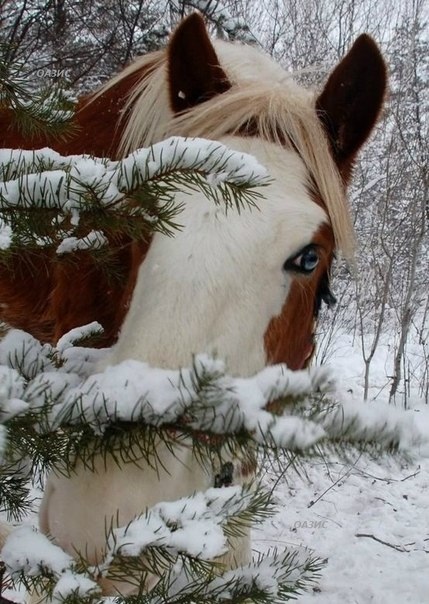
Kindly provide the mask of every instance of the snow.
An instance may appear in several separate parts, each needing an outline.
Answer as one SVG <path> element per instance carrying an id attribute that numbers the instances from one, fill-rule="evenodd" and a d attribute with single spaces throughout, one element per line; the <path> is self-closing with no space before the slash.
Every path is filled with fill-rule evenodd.
<path id="1" fill-rule="evenodd" d="M 103 327 L 96 320 L 84 326 L 75 328 L 71 330 L 62 336 L 58 341 L 56 347 L 59 352 L 62 353 L 67 349 L 72 347 L 75 343 L 94 335 L 98 334 L 103 333 Z"/>
<path id="2" fill-rule="evenodd" d="M 376 462 L 368 455 L 355 454 L 348 464 L 333 455 L 323 459 L 315 459 L 299 464 L 299 474 L 289 471 L 279 481 L 278 474 L 268 467 L 264 471 L 266 485 L 276 485 L 277 514 L 252 531 L 254 552 L 266 552 L 270 547 L 305 546 L 327 561 L 316 588 L 297 599 L 302 604 L 426 604 L 429 600 L 429 559 L 427 509 L 427 496 L 429 485 L 429 410 L 416 389 L 410 393 L 409 409 L 405 415 L 403 440 L 404 448 L 411 437 L 407 427 L 408 422 L 412 423 L 413 446 L 411 458 L 385 456 Z M 398 416 L 403 417 L 401 409 L 387 403 L 389 341 L 379 347 L 370 374 L 370 402 L 362 403 L 364 367 L 359 347 L 349 334 L 336 332 L 335 347 L 329 359 L 330 364 L 336 367 L 337 387 L 342 395 L 344 408 L 352 412 L 355 405 L 365 406 L 368 423 L 386 420 L 394 424 Z"/>
<path id="3" fill-rule="evenodd" d="M 93 581 L 87 577 L 80 575 L 71 571 L 64 571 L 62 574 L 53 591 L 52 598 L 53 602 L 60 602 L 70 595 L 77 597 L 83 597 L 87 596 L 98 595 L 100 591 L 100 587 Z"/>
<path id="4" fill-rule="evenodd" d="M 227 181 L 237 184 L 252 183 L 253 186 L 267 183 L 268 174 L 267 170 L 259 164 L 255 158 L 247 154 L 230 150 L 220 143 L 199 138 L 191 138 L 171 137 L 146 149 L 141 149 L 134 152 L 127 158 L 118 163 L 117 179 L 119 187 L 127 187 L 135 179 L 145 181 L 169 169 L 193 169 L 210 174 L 215 173 L 218 177 L 217 183 Z M 136 164 L 140 168 L 137 174 L 135 168 Z"/>
<path id="5" fill-rule="evenodd" d="M 0 462 L 1 460 L 6 447 L 7 441 L 7 431 L 4 426 L 0 425 Z"/>
<path id="6" fill-rule="evenodd" d="M 143 516 L 131 522 L 125 527 L 113 530 L 105 562 L 99 567 L 104 571 L 112 561 L 114 556 L 119 554 L 125 556 L 137 556 L 143 553 L 145 549 L 151 546 L 162 546 L 175 553 L 181 552 L 205 560 L 210 560 L 227 552 L 226 538 L 221 525 L 232 515 L 246 508 L 246 504 L 241 505 L 242 493 L 242 487 L 223 487 L 210 489 L 203 493 L 195 493 L 193 496 L 170 502 L 161 502 L 152 508 Z M 250 503 L 248 498 L 245 503 Z"/>
<path id="7" fill-rule="evenodd" d="M 12 242 L 12 230 L 10 226 L 3 220 L 5 219 L 0 218 L 0 250 L 5 250 L 9 248 Z"/>
<path id="8" fill-rule="evenodd" d="M 171 502 L 161 502 L 148 510 L 146 514 L 130 522 L 126 526 L 112 529 L 108 537 L 105 557 L 97 567 L 97 574 L 106 575 L 116 556 L 131 557 L 139 556 L 152 546 L 162 547 L 174 554 L 182 553 L 205 560 L 210 560 L 227 552 L 227 539 L 223 529 L 228 520 L 246 510 L 252 500 L 249 490 L 244 487 L 235 486 L 209 489 L 204 493 L 199 493 Z M 58 600 L 73 592 L 82 595 L 87 595 L 98 591 L 98 585 L 87 576 L 75 571 L 73 558 L 54 544 L 45 536 L 30 526 L 23 526 L 14 530 L 8 537 L 2 551 L 2 557 L 8 572 L 13 578 L 24 572 L 28 576 L 38 576 L 42 571 L 48 572 L 55 577 L 54 599 Z"/>
<path id="9" fill-rule="evenodd" d="M 138 149 L 123 160 L 116 161 L 84 155 L 62 156 L 48 148 L 32 151 L 0 149 L 0 208 L 29 207 L 49 208 L 57 210 L 56 222 L 61 223 L 67 216 L 70 226 L 67 231 L 56 233 L 63 240 L 57 247 L 57 253 L 61 255 L 79 250 L 98 249 L 106 245 L 108 238 L 100 231 L 92 230 L 83 237 L 77 237 L 74 233 L 80 222 L 80 213 L 89 207 L 96 191 L 97 203 L 106 207 L 112 214 L 129 201 L 129 196 L 148 181 L 171 178 L 173 172 L 197 173 L 205 178 L 209 187 L 203 187 L 207 195 L 211 189 L 213 199 L 217 202 L 219 197 L 216 190 L 218 186 L 245 185 L 250 188 L 268 183 L 268 172 L 253 157 L 247 154 L 230 150 L 220 143 L 198 138 L 171 137 L 148 148 Z M 11 226 L 1 219 L 0 224 L 0 250 L 8 249 L 14 240 Z M 38 237 L 35 242 L 41 247 L 53 245 L 52 237 Z M 149 222 L 154 223 L 159 219 L 141 210 L 141 215 Z"/>
<path id="10" fill-rule="evenodd" d="M 194 8 L 199 10 L 205 15 L 215 20 L 216 23 L 219 24 L 232 40 L 236 40 L 236 39 L 249 44 L 254 44 L 258 42 L 250 31 L 245 19 L 241 17 L 233 17 L 229 11 L 222 5 L 225 3 L 216 2 L 212 2 L 212 0 L 194 0 L 192 4 Z"/>
<path id="11" fill-rule="evenodd" d="M 19 369 L 20 373 L 28 377 L 32 377 L 43 371 L 46 371 L 55 367 L 52 359 L 53 349 L 50 345 L 46 344 L 43 345 L 30 335 L 22 330 L 11 330 L 0 340 L 0 365 L 4 365 Z"/>
<path id="12" fill-rule="evenodd" d="M 255 186 L 267 183 L 268 174 L 266 169 L 259 164 L 256 159 L 247 154 L 230 150 L 220 143 L 198 138 L 171 137 L 146 149 L 139 149 L 121 161 L 111 161 L 101 158 L 85 156 L 62 156 L 47 148 L 35 151 L 16 151 L 5 149 L 0 152 L 0 174 L 7 169 L 1 163 L 12 162 L 12 169 L 7 165 L 8 179 L 0 182 L 0 201 L 8 207 L 30 204 L 59 209 L 67 213 L 75 212 L 85 206 L 85 198 L 88 192 L 97 189 L 99 193 L 99 202 L 107 206 L 123 201 L 130 192 L 149 180 L 175 170 L 197 171 L 204 174 L 212 175 L 217 184 L 225 182 Z"/>
<path id="13" fill-rule="evenodd" d="M 351 434 L 354 440 L 375 441 L 386 446 L 394 445 L 401 451 L 411 451 L 420 445 L 425 446 L 429 443 L 429 430 L 421 430 L 412 411 L 406 411 L 392 407 L 386 402 L 378 402 L 376 406 L 351 397 L 351 399 L 342 403 L 333 413 L 327 414 L 324 426 L 327 432 L 338 433 L 338 431 Z"/>
<path id="14" fill-rule="evenodd" d="M 280 548 L 287 544 L 308 546 L 318 555 L 328 560 L 316 591 L 303 595 L 298 601 L 303 604 L 367 604 L 425 604 L 428 600 L 427 490 L 429 485 L 429 465 L 426 459 L 413 466 L 402 468 L 395 464 L 376 463 L 362 456 L 349 466 L 334 459 L 311 464 L 306 462 L 301 470 L 308 478 L 303 480 L 293 473 L 277 487 L 278 512 L 275 517 L 253 532 L 253 542 L 255 550 L 264 551 L 269 546 L 275 545 Z M 384 544 L 373 539 L 383 540 Z"/>
<path id="15" fill-rule="evenodd" d="M 30 576 L 38 575 L 41 569 L 52 572 L 55 575 L 60 575 L 65 569 L 69 568 L 73 561 L 72 557 L 55 545 L 45 536 L 28 526 L 24 526 L 17 529 L 10 534 L 2 551 L 2 558 L 7 568 L 9 573 L 13 574 L 23 571 Z"/>
<path id="16" fill-rule="evenodd" d="M 108 243 L 107 237 L 100 231 L 91 230 L 84 238 L 78 238 L 73 236 L 64 238 L 58 247 L 56 251 L 58 255 L 74 252 L 78 250 L 93 250 L 100 249 Z"/>
<path id="17" fill-rule="evenodd" d="M 187 417 L 186 425 L 196 430 L 209 430 L 215 433 L 235 433 L 245 429 L 260 444 L 268 442 L 273 446 L 285 446 L 291 449 L 302 449 L 312 445 L 325 436 L 324 429 L 308 420 L 290 416 L 278 417 L 265 410 L 267 403 L 274 398 L 291 395 L 305 395 L 315 390 L 331 388 L 332 384 L 325 369 L 315 368 L 310 370 L 291 372 L 284 364 L 269 368 L 250 378 L 232 378 L 224 373 L 224 363 L 200 354 L 195 359 L 193 368 L 179 371 L 154 368 L 145 363 L 131 360 L 106 368 L 103 373 L 92 375 L 82 384 L 67 391 L 55 407 L 51 415 L 52 425 L 59 426 L 63 423 L 86 421 L 96 433 L 103 432 L 113 420 L 130 421 L 142 420 L 150 424 L 158 426 L 175 422 L 186 413 Z M 198 403 L 201 380 L 210 378 L 210 386 L 203 389 L 204 406 Z"/>
<path id="18" fill-rule="evenodd" d="M 8 573 L 13 577 L 17 577 L 22 573 L 30 577 L 37 577 L 41 572 L 48 573 L 56 579 L 51 601 L 60 602 L 69 595 L 81 596 L 96 595 L 100 592 L 99 586 L 88 577 L 72 569 L 74 561 L 72 557 L 31 526 L 23 526 L 11 532 L 7 539 L 2 551 L 2 558 Z"/>
<path id="19" fill-rule="evenodd" d="M 387 437 L 394 434 L 398 444 L 411 458 L 384 456 L 376 463 L 368 455 L 358 454 L 347 464 L 334 456 L 300 462 L 298 475 L 291 468 L 282 476 L 270 466 L 262 467 L 260 477 L 268 488 L 275 485 L 275 495 L 278 505 L 276 514 L 253 530 L 254 552 L 268 552 L 273 548 L 295 547 L 297 552 L 310 550 L 328 562 L 316 587 L 298 598 L 304 604 L 350 604 L 355 603 L 424 604 L 427 600 L 428 543 L 427 524 L 427 490 L 429 486 L 429 410 L 413 392 L 406 412 L 387 403 L 383 383 L 386 379 L 386 358 L 381 347 L 372 370 L 370 395 L 378 399 L 362 403 L 363 365 L 358 348 L 348 335 L 336 334 L 337 351 L 330 360 L 337 376 L 337 390 L 341 393 L 342 405 L 323 419 L 323 430 L 337 429 L 340 417 L 342 430 L 353 428 L 359 436 L 383 429 Z M 195 360 L 194 367 L 180 373 L 152 368 L 146 364 L 129 361 L 86 379 L 86 388 L 108 389 L 113 407 L 129 418 L 136 413 L 137 391 L 145 384 L 146 399 L 151 401 L 150 411 L 157 422 L 164 414 L 171 422 L 180 410 L 173 404 L 179 400 L 182 406 L 192 403 L 192 370 L 213 374 L 216 385 L 223 393 L 230 393 L 228 404 L 236 405 L 235 421 L 254 429 L 263 426 L 266 402 L 282 394 L 285 388 L 299 394 L 312 390 L 332 390 L 332 375 L 324 367 L 292 374 L 283 367 L 268 367 L 252 378 L 240 379 L 224 376 L 224 363 L 201 354 Z M 208 559 L 225 551 L 225 536 L 217 521 L 217 513 L 224 507 L 231 513 L 238 511 L 231 496 L 238 487 L 210 489 L 178 502 L 160 503 L 126 527 L 116 529 L 104 562 L 106 567 L 116 552 L 133 556 L 152 544 L 161 544 L 175 552 L 185 552 Z M 46 390 L 54 398 L 61 392 L 73 393 L 82 379 L 91 374 L 104 351 L 94 351 L 72 346 L 73 342 L 93 332 L 98 326 L 93 324 L 69 333 L 55 348 L 41 345 L 23 332 L 11 331 L 0 345 L 0 361 L 10 360 L 10 346 L 30 347 L 24 365 L 31 378 L 26 385 L 19 380 L 15 368 L 3 369 L 0 392 L 6 413 L 19 413 L 23 398 L 32 407 L 43 403 Z M 44 537 L 25 527 L 10 536 L 6 552 L 7 566 L 36 572 L 40 559 L 59 577 L 53 599 L 75 592 L 81 594 L 96 587 L 90 578 L 70 572 L 71 560 Z M 267 560 L 257 572 L 258 581 L 275 595 L 282 566 Z M 265 425 L 278 440 L 286 429 L 304 439 L 305 432 L 301 424 L 293 425 L 298 418 L 291 416 L 278 418 L 279 425 L 270 425 L 272 415 Z M 250 581 L 252 568 L 244 568 L 216 581 L 211 588 L 232 578 L 243 585 Z M 299 554 L 291 577 L 299 577 L 303 568 Z M 99 412 L 88 404 L 88 414 L 95 416 Z M 54 360 L 59 355 L 65 363 L 56 366 Z M 201 409 L 198 421 L 208 421 Z M 36 370 L 46 369 L 45 374 L 35 375 Z M 5 433 L 0 431 L 0 445 Z"/>
<path id="20" fill-rule="evenodd" d="M 14 410 L 17 410 L 20 406 L 18 401 L 23 395 L 25 387 L 25 381 L 15 369 L 3 366 L 0 366 L 0 422 L 2 423 L 15 415 Z"/>

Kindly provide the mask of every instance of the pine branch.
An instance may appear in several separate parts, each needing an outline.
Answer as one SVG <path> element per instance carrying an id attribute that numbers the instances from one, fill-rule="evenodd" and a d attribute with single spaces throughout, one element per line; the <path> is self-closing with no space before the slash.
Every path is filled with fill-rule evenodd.
<path id="1" fill-rule="evenodd" d="M 174 456 L 175 449 L 191 439 L 194 455 L 204 464 L 209 459 L 217 459 L 220 466 L 230 458 L 237 456 L 252 467 L 255 445 L 302 450 L 318 441 L 324 433 L 315 423 L 292 416 L 276 416 L 264 409 L 273 397 L 280 393 L 301 398 L 316 388 L 330 385 L 325 372 L 317 369 L 312 372 L 291 372 L 285 367 L 268 368 L 253 378 L 244 380 L 227 377 L 223 363 L 202 356 L 197 357 L 191 369 L 179 371 L 154 370 L 142 363 L 129 361 L 90 377 L 82 383 L 78 375 L 68 372 L 60 350 L 41 346 L 21 332 L 14 332 L 0 346 L 0 356 L 11 362 L 10 374 L 17 396 L 25 403 L 6 422 L 9 432 L 9 451 L 14 457 L 20 451 L 45 469 L 53 464 L 57 471 L 68 474 L 79 460 L 91 470 L 95 459 L 110 456 L 119 464 L 146 462 L 157 469 L 159 443 L 165 443 Z M 21 360 L 4 353 L 11 343 L 20 351 Z M 153 384 L 148 391 L 146 382 Z M 108 385 L 116 384 L 115 391 Z"/>
<path id="2" fill-rule="evenodd" d="M 288 463 L 296 465 L 296 455 L 318 455 L 335 451 L 344 458 L 355 449 L 376 452 L 398 450 L 416 442 L 416 431 L 403 413 L 395 417 L 392 410 L 386 409 L 376 418 L 366 405 L 345 406 L 327 398 L 311 396 L 313 391 L 329 389 L 331 384 L 327 372 L 319 368 L 301 372 L 291 372 L 283 366 L 269 367 L 252 378 L 240 379 L 228 377 L 222 362 L 202 356 L 196 357 L 192 368 L 180 371 L 153 370 L 144 363 L 129 361 L 83 380 L 85 373 L 76 374 L 76 369 L 94 371 L 85 349 L 79 349 L 86 359 L 81 363 L 67 336 L 60 343 L 60 349 L 42 345 L 22 332 L 11 332 L 0 346 L 0 361 L 10 364 L 4 370 L 9 382 L 9 401 L 3 411 L 3 420 L 9 432 L 7 452 L 10 459 L 26 456 L 33 460 L 34 467 L 51 468 L 68 475 L 79 461 L 91 470 L 96 459 L 111 457 L 119 465 L 144 462 L 157 469 L 159 444 L 163 443 L 174 456 L 178 447 L 192 443 L 193 453 L 201 464 L 214 463 L 220 467 L 234 457 L 253 468 L 255 452 L 258 448 L 284 463 L 284 451 L 288 457 Z M 75 352 L 72 366 L 69 361 L 71 351 Z"/>
<path id="3" fill-rule="evenodd" d="M 170 235 L 181 226 L 176 220 L 184 205 L 176 201 L 177 190 L 187 193 L 198 191 L 216 204 L 239 211 L 246 207 L 253 206 L 262 195 L 256 188 L 268 182 L 265 170 L 250 156 L 229 150 L 219 143 L 197 139 L 174 137 L 148 148 L 137 151 L 124 160 L 112 162 L 106 159 L 83 157 L 63 157 L 52 151 L 22 152 L 3 150 L 0 155 L 0 169 L 4 180 L 0 184 L 0 215 L 5 244 L 1 246 L 0 259 L 7 263 L 14 251 L 18 254 L 23 248 L 36 249 L 41 246 L 55 249 L 61 254 L 79 249 L 101 248 L 107 240 L 102 233 L 120 234 L 134 240 L 142 240 L 155 231 Z"/>
<path id="4" fill-rule="evenodd" d="M 343 405 L 313 391 L 330 389 L 332 381 L 324 368 L 292 373 L 283 366 L 268 367 L 252 378 L 230 378 L 222 362 L 203 355 L 195 358 L 192 368 L 180 371 L 152 370 L 147 364 L 130 361 L 93 376 L 96 352 L 72 345 L 99 328 L 95 323 L 64 336 L 57 347 L 43 346 L 25 333 L 12 330 L 0 344 L 3 391 L 0 419 L 8 431 L 1 479 L 8 480 L 7 465 L 27 458 L 25 478 L 49 467 L 68 476 L 79 459 L 92 471 L 96 457 L 109 455 L 119 465 L 147 462 L 156 468 L 159 443 L 164 442 L 174 456 L 175 448 L 191 441 L 195 456 L 213 468 L 235 458 L 253 464 L 258 448 L 278 460 L 286 453 L 291 464 L 297 455 L 319 455 L 333 449 L 342 454 L 363 447 L 400 447 L 418 442 L 417 434 L 403 412 L 377 411 L 367 405 Z M 317 576 L 323 562 L 306 554 L 304 559 L 295 552 L 276 553 L 244 568 L 223 573 L 215 559 L 225 551 L 226 541 L 242 534 L 245 528 L 272 513 L 271 494 L 258 487 L 219 487 L 173 503 L 160 503 L 122 528 L 113 521 L 106 537 L 105 556 L 96 568 L 90 566 L 83 551 L 59 567 L 51 568 L 49 560 L 63 560 L 55 554 L 40 561 L 40 552 L 52 551 L 38 534 L 33 557 L 28 532 L 22 538 L 23 554 L 16 559 L 16 541 L 2 554 L 19 580 L 43 593 L 71 604 L 92 604 L 101 600 L 96 581 L 102 576 L 108 580 L 129 582 L 138 594 L 139 603 L 170 602 L 188 604 L 199 599 L 208 602 L 283 602 L 293 598 Z M 15 503 L 8 489 L 4 506 L 18 517 L 25 508 L 29 493 L 18 494 Z M 146 593 L 148 578 L 160 577 L 154 589 Z M 134 604 L 135 597 L 119 599 L 126 604 Z M 106 386 L 114 383 L 120 398 Z M 196 505 L 197 499 L 205 502 L 206 509 Z"/>
<path id="5" fill-rule="evenodd" d="M 106 538 L 105 558 L 97 567 L 89 565 L 81 551 L 74 560 L 45 537 L 28 527 L 17 529 L 10 537 L 3 551 L 3 557 L 9 572 L 15 581 L 62 602 L 89 602 L 100 601 L 100 595 L 96 580 L 102 576 L 106 579 L 123 582 L 134 587 L 138 595 L 119 599 L 125 603 L 150 602 L 191 603 L 201 599 L 205 602 L 240 602 L 249 599 L 254 602 L 285 602 L 316 580 L 323 562 L 304 551 L 296 550 L 279 553 L 275 551 L 259 557 L 255 562 L 244 567 L 225 572 L 215 558 L 225 551 L 228 525 L 243 521 L 244 511 L 250 516 L 259 511 L 265 516 L 270 500 L 260 496 L 257 489 L 230 487 L 212 489 L 174 502 L 160 503 L 124 527 L 112 528 Z M 158 582 L 148 594 L 145 586 L 150 577 L 158 577 Z"/>
<path id="6" fill-rule="evenodd" d="M 283 367 L 269 367 L 252 379 L 233 379 L 225 375 L 225 368 L 220 361 L 197 357 L 191 369 L 174 372 L 155 371 L 159 384 L 151 391 L 147 391 L 146 380 L 153 384 L 152 370 L 145 364 L 131 362 L 124 374 L 124 367 L 109 368 L 109 379 L 116 384 L 122 396 L 117 401 L 108 389 L 103 391 L 103 374 L 86 378 L 94 372 L 94 364 L 100 357 L 100 351 L 72 347 L 73 340 L 88 336 L 97 325 L 72 332 L 61 340 L 58 348 L 41 344 L 23 332 L 11 331 L 0 345 L 0 363 L 8 363 L 3 369 L 3 382 L 7 387 L 0 409 L 0 419 L 8 429 L 7 443 L 0 481 L 5 484 L 3 507 L 13 519 L 23 515 L 31 504 L 25 480 L 12 476 L 8 468 L 19 460 L 26 459 L 27 475 L 38 478 L 50 469 L 69 477 L 79 461 L 91 472 L 99 458 L 112 459 L 120 467 L 129 464 L 148 464 L 156 470 L 163 468 L 157 453 L 162 443 L 175 457 L 178 447 L 192 446 L 193 454 L 202 466 L 209 464 L 221 472 L 232 459 L 239 459 L 242 466 L 254 468 L 257 452 L 282 474 L 289 467 L 300 473 L 300 458 L 334 454 L 352 463 L 357 451 L 368 452 L 377 458 L 386 453 L 399 453 L 404 457 L 404 448 L 418 443 L 420 438 L 409 415 L 388 408 L 380 412 L 364 404 L 342 405 L 326 396 L 310 394 L 315 388 L 329 389 L 330 383 L 327 373 L 316 368 L 313 372 L 289 372 Z M 130 390 L 147 394 L 128 400 L 126 393 Z M 159 406 L 157 392 L 162 394 L 163 404 Z"/>
<path id="7" fill-rule="evenodd" d="M 71 133 L 73 128 L 71 122 L 73 116 L 74 104 L 67 93 L 59 87 L 52 88 L 36 92 L 32 88 L 26 75 L 23 65 L 17 63 L 11 64 L 7 59 L 7 46 L 0 43 L 0 109 L 9 109 L 12 123 L 26 136 L 31 137 L 40 134 L 44 135 L 49 134 L 56 137 L 63 137 Z"/>
<path id="8" fill-rule="evenodd" d="M 5 512 L 7 516 L 8 520 L 19 521 L 32 510 L 33 500 L 30 494 L 29 484 L 32 478 L 29 468 L 22 467 L 22 464 L 16 464 L 10 463 L 5 465 L 0 462 L 0 512 Z"/>

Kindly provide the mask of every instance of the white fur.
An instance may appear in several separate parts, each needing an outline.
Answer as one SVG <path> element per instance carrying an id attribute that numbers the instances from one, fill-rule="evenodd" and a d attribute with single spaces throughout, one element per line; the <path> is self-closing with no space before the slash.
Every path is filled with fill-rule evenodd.
<path id="1" fill-rule="evenodd" d="M 87 552 L 91 563 L 101 562 L 101 550 L 105 544 L 106 529 L 111 525 L 116 526 L 126 525 L 130 520 L 158 502 L 178 499 L 199 490 L 203 490 L 212 486 L 209 472 L 194 462 L 190 448 L 183 447 L 177 448 L 174 465 L 171 453 L 161 444 L 157 446 L 159 469 L 143 464 L 139 467 L 132 463 L 119 467 L 110 456 L 105 461 L 100 457 L 96 458 L 94 472 L 88 471 L 80 463 L 71 477 L 51 476 L 46 487 L 40 513 L 40 527 L 44 533 L 55 535 L 55 542 L 69 552 L 78 551 Z M 171 473 L 164 470 L 163 466 L 171 469 Z"/>
<path id="2" fill-rule="evenodd" d="M 274 61 L 270 56 L 258 48 L 238 43 L 231 44 L 222 40 L 215 40 L 213 44 L 215 50 L 223 69 L 227 75 L 230 82 L 234 83 L 238 82 L 241 86 L 245 83 L 256 82 L 259 84 L 265 82 L 267 86 L 272 87 L 279 84 L 301 97 L 306 97 L 311 98 L 313 93 L 301 87 L 293 81 L 292 74 L 286 72 L 282 66 Z"/>
<path id="3" fill-rule="evenodd" d="M 184 228 L 172 238 L 159 234 L 155 235 L 145 260 L 140 268 L 134 295 L 117 344 L 109 361 L 117 363 L 128 358 L 147 361 L 156 366 L 174 368 L 191 365 L 192 354 L 203 352 L 215 354 L 226 361 L 229 373 L 240 375 L 250 375 L 265 366 L 264 336 L 271 318 L 279 314 L 287 296 L 291 278 L 282 270 L 284 262 L 312 240 L 313 234 L 326 218 L 324 211 L 311 200 L 307 190 L 305 168 L 296 153 L 257 139 L 231 138 L 221 141 L 234 149 L 253 154 L 263 164 L 268 166 L 273 182 L 263 190 L 265 199 L 259 200 L 258 209 L 245 209 L 240 215 L 234 210 L 226 211 L 201 195 L 182 195 L 177 198 L 185 204 L 185 211 L 178 217 Z"/>

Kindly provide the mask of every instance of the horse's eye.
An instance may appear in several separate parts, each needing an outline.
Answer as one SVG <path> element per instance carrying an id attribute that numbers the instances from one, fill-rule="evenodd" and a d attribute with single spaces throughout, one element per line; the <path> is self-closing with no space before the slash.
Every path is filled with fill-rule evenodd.
<path id="1" fill-rule="evenodd" d="M 305 274 L 309 274 L 314 271 L 318 264 L 320 259 L 316 246 L 313 245 L 309 245 L 304 248 L 295 256 L 287 260 L 284 264 L 284 270 L 292 270 L 301 273 Z"/>

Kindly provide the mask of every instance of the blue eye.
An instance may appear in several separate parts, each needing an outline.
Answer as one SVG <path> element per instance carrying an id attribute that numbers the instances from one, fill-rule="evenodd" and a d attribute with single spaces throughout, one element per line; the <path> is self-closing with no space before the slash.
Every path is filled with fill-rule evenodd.
<path id="1" fill-rule="evenodd" d="M 284 270 L 293 270 L 305 274 L 309 274 L 314 271 L 318 264 L 320 259 L 316 246 L 313 245 L 309 245 L 304 248 L 295 256 L 287 260 L 284 264 Z"/>

